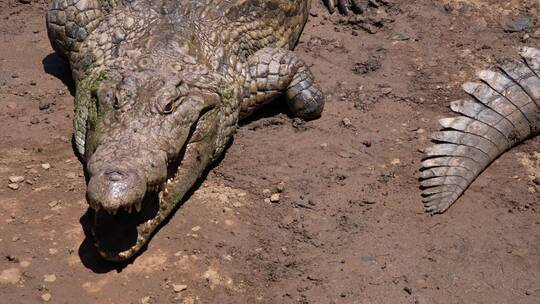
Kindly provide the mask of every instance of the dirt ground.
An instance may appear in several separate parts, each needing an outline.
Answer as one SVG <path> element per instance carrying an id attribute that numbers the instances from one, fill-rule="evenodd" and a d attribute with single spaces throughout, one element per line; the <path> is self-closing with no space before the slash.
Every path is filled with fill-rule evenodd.
<path id="1" fill-rule="evenodd" d="M 54 54 L 47 40 L 43 17 L 49 4 L 42 0 L 0 1 L 0 303 L 436 303 L 540 303 L 540 187 L 533 182 L 540 169 L 540 139 L 532 139 L 500 157 L 446 214 L 434 217 L 424 214 L 417 181 L 422 149 L 429 144 L 428 134 L 437 128 L 437 119 L 449 114 L 447 103 L 462 96 L 460 84 L 473 77 L 476 70 L 494 64 L 497 58 L 514 55 L 517 45 L 540 46 L 540 4 L 535 0 L 395 0 L 358 18 L 330 17 L 318 2 L 296 50 L 311 66 L 329 98 L 321 119 L 302 124 L 287 116 L 285 108 L 276 103 L 241 125 L 229 150 L 182 207 L 155 236 L 144 253 L 128 265 L 108 264 L 99 258 L 87 234 L 88 220 L 83 167 L 75 156 L 70 142 L 73 99 L 68 65 Z M 8 187 L 8 176 L 25 176 L 16 191 Z M 282 190 L 280 202 L 271 203 L 264 199 L 277 191 Z M 524 20 L 528 28 L 516 28 L 516 20 Z"/>

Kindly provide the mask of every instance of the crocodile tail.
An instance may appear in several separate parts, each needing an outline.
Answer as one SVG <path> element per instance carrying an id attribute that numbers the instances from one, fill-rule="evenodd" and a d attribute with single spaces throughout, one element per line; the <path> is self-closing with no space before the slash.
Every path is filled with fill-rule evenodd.
<path id="1" fill-rule="evenodd" d="M 427 212 L 434 214 L 441 213 L 448 209 L 463 193 L 482 171 L 492 162 L 511 147 L 539 133 L 540 128 L 540 49 L 525 47 L 520 50 L 521 59 L 508 61 L 499 65 L 497 70 L 484 70 L 477 73 L 480 81 L 464 83 L 463 89 L 470 95 L 470 99 L 451 102 L 451 110 L 460 116 L 440 119 L 442 129 L 432 135 L 434 145 L 426 149 L 426 156 L 423 160 L 420 172 L 420 182 L 423 189 L 423 201 Z"/>

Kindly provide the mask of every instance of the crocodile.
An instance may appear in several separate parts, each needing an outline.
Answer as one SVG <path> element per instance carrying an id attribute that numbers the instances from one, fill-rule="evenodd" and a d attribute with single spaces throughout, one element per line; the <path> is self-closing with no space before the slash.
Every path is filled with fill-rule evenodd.
<path id="1" fill-rule="evenodd" d="M 439 121 L 442 129 L 431 136 L 435 144 L 425 150 L 426 156 L 422 163 L 420 171 L 420 182 L 423 189 L 423 201 L 426 211 L 432 214 L 443 213 L 460 197 L 471 184 L 495 159 L 514 146 L 540 133 L 540 49 L 529 47 L 522 47 L 519 52 L 521 58 L 502 60 L 496 68 L 477 72 L 478 82 L 466 82 L 462 88 L 471 98 L 452 102 L 451 110 L 460 116 L 444 118 Z"/>
<path id="2" fill-rule="evenodd" d="M 91 231 L 98 251 L 105 260 L 122 261 L 136 256 L 210 165 L 223 154 L 237 127 L 238 122 L 262 106 L 279 97 L 286 102 L 292 116 L 307 120 L 320 117 L 326 99 L 305 62 L 292 52 L 308 18 L 312 0 L 54 0 L 46 15 L 47 32 L 53 49 L 68 60 L 76 87 L 74 113 L 74 147 L 84 163 L 87 176 L 86 199 L 95 216 Z M 324 0 L 330 12 L 337 10 L 344 14 L 365 11 L 367 0 Z"/>

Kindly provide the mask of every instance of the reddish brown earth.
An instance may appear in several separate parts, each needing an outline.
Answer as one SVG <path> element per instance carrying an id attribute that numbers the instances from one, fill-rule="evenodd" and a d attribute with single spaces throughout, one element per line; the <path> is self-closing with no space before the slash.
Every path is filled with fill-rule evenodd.
<path id="1" fill-rule="evenodd" d="M 242 124 L 223 160 L 212 169 L 197 190 L 156 235 L 144 253 L 128 265 L 116 265 L 100 261 L 84 231 L 88 221 L 83 170 L 70 145 L 73 96 L 69 91 L 70 79 L 67 64 L 50 50 L 43 19 L 48 4 L 42 0 L 25 3 L 1 0 L 0 9 L 0 303 L 10 303 L 173 303 L 540 303 L 540 189 L 532 180 L 540 175 L 540 139 L 529 140 L 498 159 L 446 214 L 432 217 L 424 214 L 416 178 L 422 149 L 429 144 L 428 133 L 437 128 L 436 120 L 448 114 L 447 103 L 462 96 L 459 84 L 473 77 L 475 71 L 493 64 L 496 59 L 515 54 L 515 47 L 523 45 L 540 46 L 540 28 L 534 27 L 527 32 L 506 33 L 500 23 L 511 22 L 514 16 L 532 15 L 539 25 L 540 6 L 536 0 L 499 0 L 391 1 L 394 5 L 371 10 L 365 23 L 329 15 L 317 3 L 296 51 L 312 66 L 329 97 L 323 118 L 303 124 L 295 123 L 280 106 L 268 107 L 255 118 Z M 8 188 L 8 176 L 25 176 L 17 191 Z M 281 182 L 283 189 L 279 203 L 265 201 Z"/>

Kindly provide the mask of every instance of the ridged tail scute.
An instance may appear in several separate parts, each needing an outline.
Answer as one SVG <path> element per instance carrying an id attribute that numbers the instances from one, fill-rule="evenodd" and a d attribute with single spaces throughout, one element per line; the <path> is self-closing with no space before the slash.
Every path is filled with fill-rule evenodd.
<path id="1" fill-rule="evenodd" d="M 477 73 L 480 81 L 464 83 L 463 89 L 470 95 L 470 99 L 451 102 L 452 111 L 461 115 L 453 118 L 444 118 L 439 121 L 442 129 L 432 135 L 434 145 L 426 149 L 426 156 L 423 160 L 420 175 L 423 200 L 427 212 L 435 214 L 444 212 L 457 200 L 476 178 L 488 165 L 510 148 L 528 138 L 540 133 L 540 49 L 526 47 L 521 49 L 521 60 L 511 60 L 500 65 L 496 71 L 484 70 Z"/>

